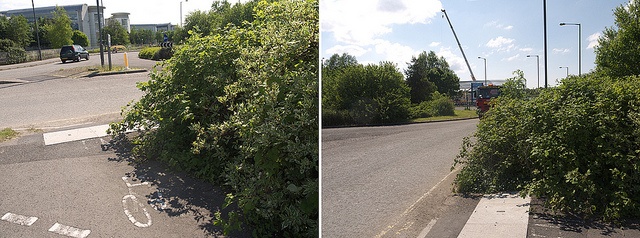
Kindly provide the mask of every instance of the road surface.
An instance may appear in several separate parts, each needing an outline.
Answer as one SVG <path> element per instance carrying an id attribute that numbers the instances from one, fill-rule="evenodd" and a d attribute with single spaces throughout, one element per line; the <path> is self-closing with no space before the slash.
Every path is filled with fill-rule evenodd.
<path id="1" fill-rule="evenodd" d="M 473 210 L 474 202 L 463 199 L 452 201 L 451 192 L 451 183 L 453 176 L 451 170 L 454 158 L 458 154 L 463 137 L 471 135 L 475 130 L 478 119 L 469 120 L 381 127 L 369 127 L 326 129 L 322 130 L 322 237 L 390 237 L 401 235 L 403 230 L 415 232 L 406 237 L 416 237 L 431 220 L 423 215 L 419 222 L 406 222 L 416 209 L 429 210 L 431 207 L 422 207 L 432 199 L 437 199 L 432 195 L 438 195 L 438 202 L 433 203 L 431 209 L 434 218 L 441 215 L 433 211 L 442 209 L 442 203 L 455 204 L 467 206 L 463 211 Z M 460 229 L 469 215 L 462 214 Z"/>

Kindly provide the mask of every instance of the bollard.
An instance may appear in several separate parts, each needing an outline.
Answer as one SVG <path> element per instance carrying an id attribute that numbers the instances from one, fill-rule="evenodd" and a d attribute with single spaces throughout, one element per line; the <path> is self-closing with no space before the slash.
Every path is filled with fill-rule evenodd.
<path id="1" fill-rule="evenodd" d="M 124 58 L 125 70 L 129 70 L 129 66 L 127 54 L 128 53 L 124 52 Z"/>

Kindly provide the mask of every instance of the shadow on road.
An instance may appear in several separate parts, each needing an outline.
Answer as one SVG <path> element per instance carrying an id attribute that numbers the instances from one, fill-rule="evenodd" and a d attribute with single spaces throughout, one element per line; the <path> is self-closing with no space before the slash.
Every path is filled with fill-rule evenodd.
<path id="1" fill-rule="evenodd" d="M 166 208 L 161 211 L 172 217 L 189 216 L 193 216 L 199 226 L 207 235 L 215 237 L 223 236 L 223 228 L 218 226 L 214 225 L 215 213 L 220 210 L 224 214 L 237 208 L 223 208 L 227 191 L 224 189 L 207 182 L 194 178 L 186 173 L 173 170 L 161 162 L 153 160 L 141 162 L 135 159 L 131 151 L 133 147 L 128 138 L 123 135 L 112 139 L 108 144 L 102 146 L 102 150 L 115 152 L 116 156 L 108 161 L 119 163 L 128 163 L 134 167 L 133 171 L 122 176 L 130 176 L 134 182 L 136 179 L 142 182 L 148 181 L 156 187 L 158 191 L 144 196 L 150 201 L 158 198 L 158 192 L 161 192 L 163 197 L 167 204 Z M 251 231 L 244 226 L 241 231 L 235 231 L 223 237 L 251 237 Z"/>

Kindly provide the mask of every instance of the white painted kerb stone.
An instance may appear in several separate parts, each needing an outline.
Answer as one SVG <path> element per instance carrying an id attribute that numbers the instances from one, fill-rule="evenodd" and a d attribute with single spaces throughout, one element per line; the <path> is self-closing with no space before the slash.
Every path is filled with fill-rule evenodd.
<path id="1" fill-rule="evenodd" d="M 458 238 L 463 238 L 488 237 L 499 238 L 526 237 L 527 231 L 530 203 L 530 197 L 522 198 L 517 195 L 509 194 L 501 195 L 486 195 L 481 199 L 459 235 Z"/>
<path id="2" fill-rule="evenodd" d="M 106 132 L 109 128 L 109 125 L 100 125 L 91 127 L 75 129 L 62 131 L 47 133 L 43 134 L 45 145 L 50 145 L 62 143 L 67 142 L 107 136 Z"/>

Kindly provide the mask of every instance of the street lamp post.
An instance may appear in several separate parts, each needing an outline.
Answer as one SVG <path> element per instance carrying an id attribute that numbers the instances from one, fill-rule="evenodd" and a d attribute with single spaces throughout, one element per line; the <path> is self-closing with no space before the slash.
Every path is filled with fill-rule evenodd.
<path id="1" fill-rule="evenodd" d="M 560 26 L 571 25 L 577 25 L 579 29 L 579 38 L 578 36 L 579 42 L 578 42 L 579 47 L 578 51 L 579 55 L 579 77 L 581 74 L 581 50 L 582 52 L 581 43 L 581 24 L 579 23 L 566 23 L 562 22 L 564 23 L 560 23 Z"/>
<path id="2" fill-rule="evenodd" d="M 35 10 L 34 1 L 32 0 L 32 5 L 33 15 L 35 27 L 37 41 L 38 47 L 38 60 L 42 60 L 41 49 L 40 41 L 39 36 L 38 22 L 35 14 Z"/>
<path id="3" fill-rule="evenodd" d="M 180 26 L 183 26 L 183 20 L 182 15 L 183 17 L 182 10 L 182 1 L 180 1 Z M 185 0 L 185 2 L 188 2 L 188 0 Z"/>
<path id="4" fill-rule="evenodd" d="M 484 83 L 486 87 L 487 84 L 487 75 L 486 64 L 487 66 L 486 62 L 486 58 L 482 57 L 479 56 L 478 59 L 483 59 L 484 61 L 484 75 L 485 73 L 484 78 L 485 82 Z"/>
<path id="5" fill-rule="evenodd" d="M 538 86 L 536 87 L 540 88 L 540 74 L 539 59 L 539 55 L 531 55 L 527 55 L 527 57 L 533 57 L 535 56 L 537 59 L 537 70 L 538 82 Z"/>
<path id="6" fill-rule="evenodd" d="M 569 76 L 568 72 L 569 68 L 568 66 L 561 66 L 558 68 L 565 68 L 566 70 L 566 76 L 568 79 L 568 74 Z"/>

